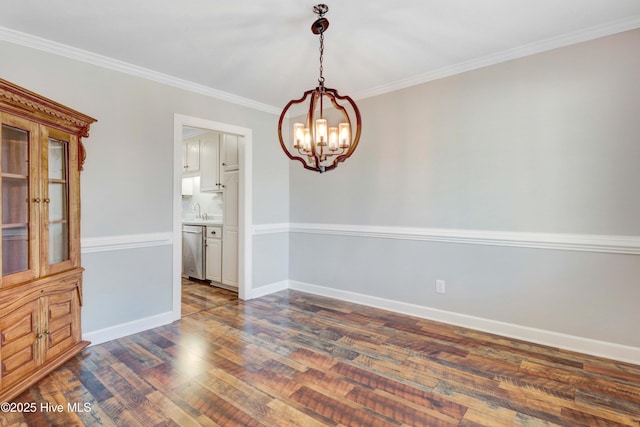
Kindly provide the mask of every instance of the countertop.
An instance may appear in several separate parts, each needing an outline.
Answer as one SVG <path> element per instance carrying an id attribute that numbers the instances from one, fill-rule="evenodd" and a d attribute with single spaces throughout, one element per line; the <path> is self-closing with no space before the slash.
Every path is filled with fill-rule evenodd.
<path id="1" fill-rule="evenodd" d="M 185 225 L 191 225 L 210 226 L 222 226 L 222 220 L 208 220 L 194 219 L 191 219 L 187 220 L 182 220 L 182 224 Z"/>

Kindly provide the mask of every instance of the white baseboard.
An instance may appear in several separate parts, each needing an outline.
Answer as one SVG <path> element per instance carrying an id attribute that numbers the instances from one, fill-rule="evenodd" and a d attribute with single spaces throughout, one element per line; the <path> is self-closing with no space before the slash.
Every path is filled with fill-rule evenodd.
<path id="1" fill-rule="evenodd" d="M 113 326 L 83 334 L 83 340 L 90 341 L 91 345 L 95 345 L 150 329 L 168 324 L 174 321 L 174 312 L 166 312 L 160 314 Z"/>
<path id="2" fill-rule="evenodd" d="M 289 288 L 289 281 L 287 280 L 282 281 L 252 289 L 248 299 L 257 298 L 280 291 L 285 290 Z"/>
<path id="3" fill-rule="evenodd" d="M 625 362 L 640 365 L 640 348 L 611 343 L 513 324 L 446 311 L 404 302 L 395 301 L 377 297 L 290 280 L 288 288 L 292 289 L 395 312 L 450 324 L 535 343 L 591 355 Z"/>
<path id="4" fill-rule="evenodd" d="M 427 319 L 482 331 L 507 337 L 629 363 L 640 365 L 640 348 L 575 336 L 503 322 L 392 300 L 290 280 L 285 280 L 251 290 L 251 299 L 288 289 L 292 289 L 363 305 L 387 310 L 398 313 Z M 83 339 L 89 341 L 94 345 L 171 323 L 175 320 L 173 311 L 160 314 L 83 334 Z"/>

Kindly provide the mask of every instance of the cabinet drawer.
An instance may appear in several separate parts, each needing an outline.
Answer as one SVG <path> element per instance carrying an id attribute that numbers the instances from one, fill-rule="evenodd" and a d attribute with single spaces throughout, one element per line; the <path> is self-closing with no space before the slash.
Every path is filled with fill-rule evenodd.
<path id="1" fill-rule="evenodd" d="M 206 229 L 206 238 L 211 239 L 221 239 L 222 237 L 222 227 L 218 226 L 207 226 Z"/>

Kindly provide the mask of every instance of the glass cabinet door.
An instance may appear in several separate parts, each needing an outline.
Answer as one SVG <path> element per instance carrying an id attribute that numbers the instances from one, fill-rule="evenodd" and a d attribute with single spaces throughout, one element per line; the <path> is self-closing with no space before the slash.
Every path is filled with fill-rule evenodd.
<path id="1" fill-rule="evenodd" d="M 49 264 L 56 264 L 65 261 L 69 259 L 69 238 L 68 179 L 67 161 L 68 155 L 68 142 L 50 137 L 48 139 L 48 195 L 44 202 L 48 204 L 48 238 L 49 242 L 48 261 Z"/>
<path id="2" fill-rule="evenodd" d="M 78 230 L 71 225 L 75 221 L 79 221 L 79 217 L 73 210 L 75 205 L 71 202 L 70 195 L 75 186 L 74 176 L 70 169 L 70 158 L 77 159 L 77 151 L 73 148 L 74 141 L 73 136 L 63 131 L 41 126 L 40 130 L 41 146 L 41 165 L 40 172 L 43 196 L 41 220 L 40 249 L 41 275 L 48 275 L 67 270 L 79 265 L 78 248 L 69 244 L 73 239 L 78 237 Z"/>
<path id="3" fill-rule="evenodd" d="M 0 113 L 0 124 L 2 128 L 2 142 L 0 154 L 2 195 L 1 211 L 2 237 L 2 278 L 0 286 L 10 286 L 40 277 L 68 270 L 79 265 L 79 247 L 69 242 L 79 238 L 79 228 L 71 225 L 79 220 L 79 206 L 71 202 L 70 195 L 74 191 L 78 191 L 78 176 L 70 171 L 70 159 L 77 159 L 77 144 L 74 136 L 62 131 L 15 118 L 9 118 Z"/>
<path id="4" fill-rule="evenodd" d="M 34 227 L 30 205 L 33 195 L 32 183 L 33 173 L 30 165 L 31 153 L 31 135 L 34 130 L 28 126 L 13 126 L 2 122 L 1 148 L 0 155 L 1 162 L 2 220 L 2 285 L 11 284 L 11 276 L 18 282 L 34 275 L 35 267 L 34 245 L 36 241 L 33 237 Z"/>

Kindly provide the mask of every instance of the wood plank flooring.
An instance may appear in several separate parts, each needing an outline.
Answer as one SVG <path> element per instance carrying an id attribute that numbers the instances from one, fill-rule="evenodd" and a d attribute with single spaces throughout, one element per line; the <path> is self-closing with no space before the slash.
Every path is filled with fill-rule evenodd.
<path id="1" fill-rule="evenodd" d="M 247 302 L 238 301 L 232 292 L 188 281 L 183 287 L 183 318 L 178 322 L 89 348 L 16 399 L 13 404 L 38 405 L 34 412 L 0 412 L 0 425 L 53 426 L 99 425 L 120 426 L 415 426 L 640 426 L 640 366 L 596 358 L 294 291 L 285 291 Z"/>

